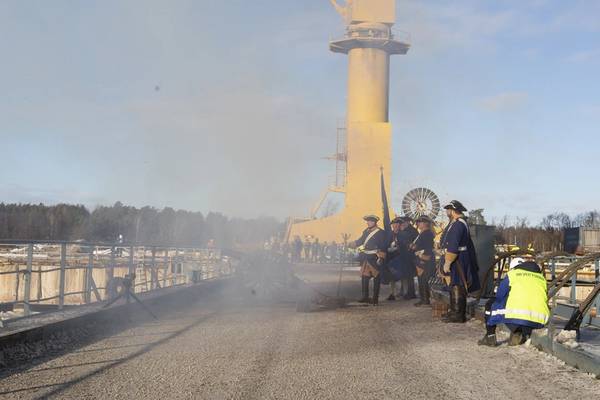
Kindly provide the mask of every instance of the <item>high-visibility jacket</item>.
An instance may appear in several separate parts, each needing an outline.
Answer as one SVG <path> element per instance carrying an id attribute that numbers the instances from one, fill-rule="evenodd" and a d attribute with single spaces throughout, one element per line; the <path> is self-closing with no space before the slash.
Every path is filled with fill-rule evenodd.
<path id="1" fill-rule="evenodd" d="M 533 328 L 540 328 L 547 324 L 550 314 L 548 306 L 547 285 L 545 278 L 541 272 L 518 267 L 509 271 L 506 278 L 502 281 L 498 289 L 496 300 L 493 305 L 491 311 L 491 316 L 488 321 L 488 325 L 495 325 L 500 323 L 522 325 L 529 326 Z"/>

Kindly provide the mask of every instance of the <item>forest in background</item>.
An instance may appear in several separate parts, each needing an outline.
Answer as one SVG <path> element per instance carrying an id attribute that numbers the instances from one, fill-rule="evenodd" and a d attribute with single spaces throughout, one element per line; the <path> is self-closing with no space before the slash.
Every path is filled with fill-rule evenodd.
<path id="1" fill-rule="evenodd" d="M 8 204 L 0 203 L 0 239 L 53 240 L 81 240 L 112 243 L 118 242 L 119 235 L 123 235 L 123 242 L 134 244 L 153 244 L 179 246 L 205 246 L 209 240 L 214 240 L 216 247 L 226 247 L 260 245 L 272 236 L 284 230 L 283 224 L 273 217 L 261 217 L 253 219 L 229 218 L 220 213 L 210 212 L 205 215 L 200 212 L 193 212 L 168 208 L 158 209 L 151 207 L 135 208 L 118 202 L 111 206 L 99 206 L 91 211 L 82 205 L 59 204 L 51 206 L 40 204 Z"/>
<path id="2" fill-rule="evenodd" d="M 271 217 L 261 217 L 253 219 L 231 218 L 216 212 L 205 214 L 169 208 L 158 209 L 151 207 L 135 208 L 118 202 L 111 206 L 99 206 L 91 211 L 82 205 L 61 204 L 50 206 L 39 204 L 0 204 L 0 239 L 51 240 L 80 240 L 115 243 L 122 234 L 124 243 L 182 246 L 204 246 L 212 239 L 217 247 L 262 246 L 265 241 L 281 235 L 285 229 L 285 223 Z M 600 212 L 590 211 L 572 217 L 564 213 L 550 214 L 537 225 L 530 224 L 527 218 L 509 217 L 491 221 L 496 227 L 495 244 L 515 244 L 521 247 L 531 246 L 540 251 L 562 251 L 564 229 L 578 226 L 600 228 Z M 480 209 L 469 212 L 469 221 L 474 224 L 488 225 Z"/>
<path id="3" fill-rule="evenodd" d="M 600 213 L 597 211 L 590 211 L 573 216 L 560 212 L 550 214 L 542 219 L 540 223 L 536 225 L 531 224 L 527 218 L 516 217 L 512 218 L 508 217 L 504 217 L 499 220 L 492 221 L 492 225 L 496 225 L 496 231 L 495 240 L 496 244 L 512 244 L 524 248 L 531 246 L 535 249 L 543 252 L 550 251 L 555 252 L 564 250 L 564 230 L 568 228 L 584 227 L 589 228 L 600 228 Z"/>

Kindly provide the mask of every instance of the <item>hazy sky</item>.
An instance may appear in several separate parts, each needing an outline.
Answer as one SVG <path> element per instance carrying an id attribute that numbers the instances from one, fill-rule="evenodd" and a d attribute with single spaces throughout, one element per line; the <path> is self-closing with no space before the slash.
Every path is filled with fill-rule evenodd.
<path id="1" fill-rule="evenodd" d="M 0 171 L 0 202 L 26 202 L 111 204 L 118 200 L 128 204 L 218 211 L 237 216 L 273 215 L 281 217 L 306 214 L 328 182 L 334 166 L 320 158 L 334 152 L 336 122 L 345 112 L 347 57 L 327 51 L 329 38 L 342 35 L 343 24 L 327 0 L 53 1 L 4 0 L 0 2 L 0 142 L 4 159 Z M 408 189 L 425 184 L 445 199 L 458 198 L 471 208 L 485 208 L 487 216 L 520 215 L 535 221 L 555 209 L 572 213 L 600 207 L 600 134 L 600 1 L 516 0 L 480 1 L 398 0 L 396 29 L 408 33 L 412 47 L 408 55 L 394 57 L 392 62 L 390 115 L 394 133 L 393 201 L 397 206 Z"/>

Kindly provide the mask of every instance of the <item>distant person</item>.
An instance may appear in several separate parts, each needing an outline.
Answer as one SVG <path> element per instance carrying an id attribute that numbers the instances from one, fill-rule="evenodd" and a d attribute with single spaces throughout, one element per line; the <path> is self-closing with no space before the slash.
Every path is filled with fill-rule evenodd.
<path id="1" fill-rule="evenodd" d="M 548 306 L 547 283 L 539 265 L 532 261 L 525 261 L 521 258 L 516 258 L 511 261 L 507 275 L 499 284 L 495 297 L 488 301 L 485 308 L 486 334 L 478 343 L 480 345 L 497 346 L 496 329 L 497 324 L 505 324 L 511 332 L 508 344 L 512 346 L 522 344 L 531 336 L 532 330 L 542 328 L 548 323 L 550 314 Z"/>
<path id="2" fill-rule="evenodd" d="M 380 217 L 373 215 L 368 215 L 363 218 L 367 222 L 367 227 L 363 232 L 360 238 L 348 245 L 352 248 L 357 248 L 358 252 L 358 260 L 360 264 L 360 268 L 362 292 L 362 296 L 359 303 L 371 303 L 374 305 L 378 305 L 381 280 L 380 274 L 385 256 L 385 252 L 387 248 L 388 240 L 384 231 L 377 226 Z M 372 278 L 374 282 L 373 295 L 372 301 L 369 297 L 369 283 Z"/>
<path id="3" fill-rule="evenodd" d="M 297 263 L 301 261 L 302 252 L 303 248 L 303 244 L 302 241 L 299 236 L 294 237 L 293 248 L 293 262 Z"/>
<path id="4" fill-rule="evenodd" d="M 400 218 L 400 223 L 398 235 L 398 245 L 401 251 L 400 258 L 401 267 L 400 270 L 400 278 L 404 294 L 403 299 L 408 300 L 417 298 L 415 291 L 414 279 L 416 275 L 416 270 L 414 253 L 409 250 L 409 246 L 413 243 L 418 236 L 418 232 L 412 225 L 412 218 L 405 216 Z"/>
<path id="5" fill-rule="evenodd" d="M 320 257 L 321 263 L 327 263 L 329 259 L 329 252 L 330 250 L 329 245 L 327 241 L 325 241 L 322 246 L 321 248 Z"/>
<path id="6" fill-rule="evenodd" d="M 416 220 L 417 228 L 419 234 L 413 244 L 411 244 L 410 249 L 415 254 L 420 302 L 415 303 L 415 306 L 425 306 L 430 305 L 430 293 L 429 280 L 435 272 L 435 264 L 434 243 L 435 235 L 432 229 L 433 220 L 426 216 L 421 216 Z"/>
<path id="7" fill-rule="evenodd" d="M 383 282 L 390 284 L 391 293 L 386 300 L 391 301 L 395 301 L 397 297 L 401 294 L 398 290 L 401 289 L 397 283 L 401 279 L 402 275 L 403 260 L 405 259 L 404 253 L 407 249 L 402 248 L 401 241 L 402 240 L 399 236 L 400 230 L 400 226 L 403 220 L 402 217 L 396 217 L 391 222 L 391 236 L 389 239 L 389 243 L 387 253 L 388 253 L 386 261 L 386 278 L 387 282 Z"/>
<path id="8" fill-rule="evenodd" d="M 443 321 L 453 323 L 466 323 L 466 306 L 468 293 L 480 290 L 479 271 L 475 249 L 470 234 L 469 228 L 464 213 L 468 210 L 458 200 L 453 200 L 444 207 L 450 221 L 442 236 L 441 245 L 444 255 L 440 260 L 441 271 L 447 282 L 450 293 L 450 311 Z"/>
<path id="9" fill-rule="evenodd" d="M 303 246 L 304 252 L 304 262 L 310 262 L 311 251 L 312 245 L 308 238 L 306 238 Z"/>
<path id="10" fill-rule="evenodd" d="M 311 259 L 313 263 L 317 263 L 320 262 L 320 254 L 322 247 L 320 243 L 318 238 L 315 238 L 315 240 L 312 245 L 311 254 Z"/>
<path id="11" fill-rule="evenodd" d="M 333 241 L 330 246 L 330 262 L 333 263 L 337 263 L 338 261 L 338 252 L 339 248 L 337 243 L 335 242 L 337 241 Z"/>

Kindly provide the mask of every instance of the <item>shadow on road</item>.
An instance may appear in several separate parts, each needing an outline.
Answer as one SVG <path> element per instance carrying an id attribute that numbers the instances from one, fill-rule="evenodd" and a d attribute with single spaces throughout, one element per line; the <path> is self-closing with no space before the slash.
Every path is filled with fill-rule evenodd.
<path id="1" fill-rule="evenodd" d="M 80 367 L 89 365 L 110 363 L 64 383 L 37 386 L 24 388 L 1 392 L 0 395 L 13 394 L 26 391 L 32 391 L 50 388 L 54 388 L 53 389 L 35 398 L 40 399 L 45 399 L 50 397 L 59 395 L 71 387 L 88 379 L 136 358 L 173 339 L 187 332 L 218 314 L 218 310 L 197 319 L 191 324 L 177 331 L 175 331 L 163 338 L 148 344 L 142 348 L 127 356 L 119 359 L 106 361 L 84 363 L 76 365 L 61 366 L 53 368 L 43 369 L 46 370 L 59 369 L 73 367 Z M 43 370 L 36 370 L 30 372 L 37 372 Z"/>

